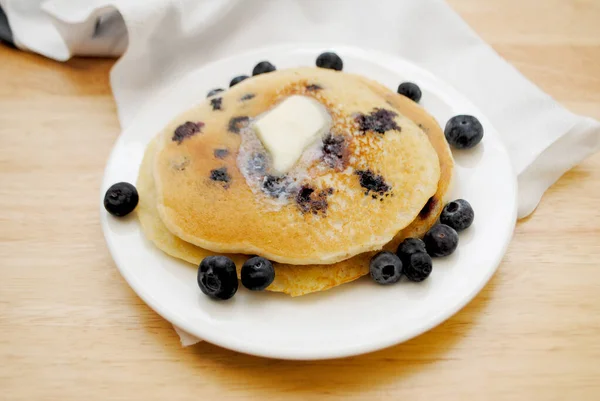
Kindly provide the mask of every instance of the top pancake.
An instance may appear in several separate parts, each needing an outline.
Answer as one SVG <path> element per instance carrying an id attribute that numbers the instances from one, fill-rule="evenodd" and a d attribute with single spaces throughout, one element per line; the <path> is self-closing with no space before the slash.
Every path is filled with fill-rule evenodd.
<path id="1" fill-rule="evenodd" d="M 274 72 L 254 77 L 184 113 L 168 125 L 160 136 L 154 167 L 158 211 L 167 228 L 185 241 L 216 252 L 235 252 L 260 255 L 278 262 L 293 264 L 331 264 L 363 252 L 379 249 L 416 218 L 428 200 L 436 191 L 440 177 L 440 167 L 437 155 L 424 132 L 414 123 L 388 104 L 385 98 L 368 85 L 347 74 L 315 68 L 304 68 Z M 316 147 L 317 157 L 306 162 L 306 174 L 289 173 L 299 180 L 286 187 L 284 201 L 278 203 L 271 194 L 281 190 L 281 181 L 268 175 L 268 155 L 259 149 L 250 158 L 242 144 L 252 140 L 252 131 L 248 126 L 254 118 L 267 111 L 290 95 L 312 96 L 327 108 L 333 120 L 331 135 Z M 253 189 L 249 183 L 253 179 L 263 185 Z M 254 163 L 248 180 L 249 163 Z"/>

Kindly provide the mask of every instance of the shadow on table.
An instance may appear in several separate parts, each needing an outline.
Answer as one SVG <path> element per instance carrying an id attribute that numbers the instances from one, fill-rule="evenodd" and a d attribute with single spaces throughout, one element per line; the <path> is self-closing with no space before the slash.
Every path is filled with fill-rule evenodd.
<path id="1" fill-rule="evenodd" d="M 452 350 L 469 332 L 476 324 L 478 319 L 488 303 L 497 281 L 496 274 L 481 293 L 463 309 L 441 325 L 414 339 L 387 349 L 355 357 L 321 361 L 291 361 L 275 360 L 246 355 L 226 350 L 206 342 L 200 343 L 184 350 L 201 359 L 202 366 L 210 365 L 214 369 L 204 369 L 202 373 L 203 378 L 212 382 L 220 381 L 224 387 L 233 385 L 262 392 L 266 390 L 277 391 L 292 391 L 297 394 L 303 392 L 342 393 L 380 387 L 394 381 L 404 380 L 428 366 L 446 358 L 445 354 Z"/>

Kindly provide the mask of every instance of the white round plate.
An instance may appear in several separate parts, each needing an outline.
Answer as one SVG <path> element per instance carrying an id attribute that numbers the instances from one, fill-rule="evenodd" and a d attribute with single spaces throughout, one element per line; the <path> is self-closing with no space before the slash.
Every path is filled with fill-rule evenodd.
<path id="1" fill-rule="evenodd" d="M 349 356 L 376 350 L 405 341 L 434 327 L 458 311 L 478 293 L 495 272 L 510 240 L 516 219 L 516 183 L 507 154 L 491 124 L 479 110 L 454 89 L 419 67 L 395 56 L 343 46 L 332 48 L 344 59 L 344 71 L 362 74 L 395 89 L 399 83 L 409 80 L 418 84 L 423 92 L 421 104 L 444 127 L 448 119 L 457 114 L 471 114 L 478 117 L 485 129 L 484 140 L 474 150 L 455 152 L 456 167 L 452 198 L 465 198 L 472 204 L 476 214 L 474 225 L 461 234 L 458 250 L 448 258 L 434 259 L 434 269 L 428 280 L 418 284 L 403 281 L 393 286 L 380 286 L 366 278 L 323 292 L 295 298 L 272 292 L 252 293 L 241 287 L 231 300 L 223 302 L 214 301 L 203 295 L 196 284 L 196 267 L 165 255 L 146 240 L 135 216 L 118 220 L 101 209 L 101 220 L 108 246 L 118 268 L 131 287 L 149 306 L 166 319 L 187 332 L 212 343 L 244 353 L 283 359 L 320 359 Z M 166 92 L 149 102 L 117 140 L 106 168 L 101 196 L 111 184 L 121 181 L 135 182 L 146 145 L 162 126 L 178 113 L 203 100 L 210 88 L 227 87 L 231 77 L 249 73 L 257 62 L 268 59 L 280 69 L 302 66 L 314 66 L 316 57 L 325 49 L 320 45 L 267 47 L 266 48 L 212 63 L 183 78 Z"/>

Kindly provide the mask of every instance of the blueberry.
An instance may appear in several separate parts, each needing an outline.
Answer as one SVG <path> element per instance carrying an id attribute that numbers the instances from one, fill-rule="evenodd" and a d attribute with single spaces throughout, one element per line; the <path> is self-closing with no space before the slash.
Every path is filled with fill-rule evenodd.
<path id="1" fill-rule="evenodd" d="M 440 218 L 441 223 L 451 227 L 458 232 L 467 229 L 473 223 L 474 217 L 474 212 L 469 202 L 463 199 L 458 199 L 447 204 L 443 209 Z"/>
<path id="2" fill-rule="evenodd" d="M 232 87 L 245 80 L 249 78 L 249 76 L 245 75 L 240 75 L 242 76 L 238 76 L 232 79 L 230 83 L 230 87 Z"/>
<path id="3" fill-rule="evenodd" d="M 428 199 L 428 200 L 424 206 L 421 210 L 419 214 L 420 219 L 425 219 L 429 217 L 434 210 L 437 205 L 438 202 L 434 195 Z"/>
<path id="4" fill-rule="evenodd" d="M 229 150 L 225 148 L 218 148 L 220 149 L 215 149 L 213 152 L 214 157 L 217 158 L 222 159 L 226 158 L 229 154 Z"/>
<path id="5" fill-rule="evenodd" d="M 341 58 L 336 54 L 332 52 L 325 52 L 318 56 L 316 62 L 316 66 L 320 68 L 332 69 L 340 72 L 343 68 L 343 62 Z"/>
<path id="6" fill-rule="evenodd" d="M 323 139 L 323 149 L 322 147 L 324 161 L 332 168 L 343 170 L 347 161 L 347 145 L 344 136 L 328 133 Z"/>
<path id="7" fill-rule="evenodd" d="M 229 174 L 226 167 L 222 167 L 220 168 L 211 170 L 210 175 L 210 179 L 214 181 L 218 181 L 222 182 L 227 183 L 231 180 L 231 176 Z"/>
<path id="8" fill-rule="evenodd" d="M 436 224 L 424 235 L 424 242 L 426 246 L 427 252 L 430 256 L 439 257 L 447 256 L 453 253 L 457 247 L 459 238 L 457 232 L 452 228 L 444 224 Z"/>
<path id="9" fill-rule="evenodd" d="M 238 283 L 235 264 L 230 258 L 223 256 L 208 256 L 201 261 L 198 272 L 197 281 L 200 288 L 203 293 L 213 298 L 225 300 L 231 298 L 237 291 L 238 287 Z"/>
<path id="10" fill-rule="evenodd" d="M 406 238 L 398 247 L 396 253 L 401 260 L 405 267 L 410 261 L 410 256 L 415 253 L 422 252 L 426 252 L 426 248 L 425 244 L 421 239 L 417 238 Z"/>
<path id="11" fill-rule="evenodd" d="M 334 191 L 332 187 L 318 192 L 313 188 L 308 185 L 303 185 L 300 189 L 296 196 L 296 201 L 299 208 L 303 213 L 311 213 L 317 215 L 320 213 L 326 214 L 328 207 L 328 203 L 327 196 L 332 195 Z"/>
<path id="12" fill-rule="evenodd" d="M 222 97 L 211 98 L 210 102 L 213 111 L 222 110 Z"/>
<path id="13" fill-rule="evenodd" d="M 482 140 L 484 132 L 483 127 L 477 118 L 469 115 L 459 115 L 450 119 L 447 123 L 444 131 L 446 139 L 450 145 L 458 149 L 469 149 L 474 147 Z"/>
<path id="14" fill-rule="evenodd" d="M 120 217 L 125 216 L 134 210 L 138 203 L 139 197 L 137 190 L 132 184 L 125 182 L 120 182 L 113 185 L 106 191 L 104 199 L 104 207 L 112 215 Z"/>
<path id="15" fill-rule="evenodd" d="M 310 92 L 315 92 L 319 91 L 323 89 L 323 87 L 317 84 L 311 84 L 306 86 L 306 90 Z"/>
<path id="16" fill-rule="evenodd" d="M 419 102 L 422 96 L 422 93 L 418 85 L 411 82 L 405 82 L 400 84 L 397 91 L 400 94 L 412 100 L 417 103 Z"/>
<path id="17" fill-rule="evenodd" d="M 249 259 L 243 264 L 241 271 L 241 283 L 247 288 L 254 291 L 260 291 L 264 290 L 274 281 L 275 275 L 275 271 L 272 264 L 269 260 L 262 257 L 257 256 Z"/>
<path id="18" fill-rule="evenodd" d="M 267 61 L 260 61 L 254 68 L 252 72 L 253 77 L 254 76 L 266 73 L 272 72 L 276 70 L 276 68 L 274 65 Z"/>
<path id="19" fill-rule="evenodd" d="M 401 127 L 397 125 L 395 118 L 398 114 L 396 112 L 385 109 L 376 108 L 369 114 L 358 114 L 355 119 L 359 125 L 360 130 L 364 133 L 368 131 L 373 131 L 383 135 L 390 130 L 396 130 L 400 131 Z"/>
<path id="20" fill-rule="evenodd" d="M 253 99 L 256 95 L 252 93 L 250 93 L 243 95 L 240 99 L 240 101 L 245 101 Z"/>
<path id="21" fill-rule="evenodd" d="M 268 161 L 266 155 L 262 153 L 257 152 L 252 154 L 248 161 L 247 167 L 250 173 L 260 174 L 264 174 L 268 166 Z"/>
<path id="22" fill-rule="evenodd" d="M 403 274 L 411 281 L 416 282 L 420 282 L 426 279 L 431 274 L 432 268 L 432 260 L 430 256 L 425 252 L 416 252 L 410 256 L 408 264 L 404 264 Z"/>
<path id="23" fill-rule="evenodd" d="M 262 185 L 262 191 L 266 194 L 272 197 L 277 198 L 284 194 L 290 184 L 290 180 L 286 177 L 280 177 L 271 175 L 267 175 L 263 178 Z"/>
<path id="24" fill-rule="evenodd" d="M 185 139 L 190 137 L 196 134 L 201 132 L 205 124 L 202 122 L 194 122 L 188 121 L 183 124 L 179 125 L 175 130 L 173 135 L 171 139 L 179 144 L 181 144 Z"/>
<path id="25" fill-rule="evenodd" d="M 384 178 L 380 175 L 375 174 L 370 170 L 358 170 L 354 173 L 359 176 L 359 181 L 361 186 L 366 190 L 365 195 L 369 195 L 369 192 L 373 192 L 372 196 L 377 194 L 382 195 L 390 191 L 391 187 L 386 183 Z"/>
<path id="26" fill-rule="evenodd" d="M 208 92 L 207 97 L 211 97 L 215 95 L 224 91 L 224 89 L 218 88 L 214 89 L 212 89 L 212 90 Z"/>
<path id="27" fill-rule="evenodd" d="M 370 262 L 370 275 L 374 281 L 380 284 L 390 284 L 398 282 L 401 278 L 403 265 L 399 257 L 392 252 L 382 251 L 375 255 Z"/>
<path id="28" fill-rule="evenodd" d="M 245 116 L 237 116 L 231 118 L 228 125 L 228 131 L 237 134 L 239 134 L 241 129 L 246 127 L 248 125 L 250 121 L 249 117 Z"/>

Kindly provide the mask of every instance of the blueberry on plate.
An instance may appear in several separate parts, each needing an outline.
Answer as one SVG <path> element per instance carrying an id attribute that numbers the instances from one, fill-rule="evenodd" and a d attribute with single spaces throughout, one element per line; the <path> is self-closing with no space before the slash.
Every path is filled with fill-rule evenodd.
<path id="1" fill-rule="evenodd" d="M 398 282 L 400 280 L 402 273 L 402 263 L 399 257 L 392 252 L 382 251 L 375 255 L 370 262 L 370 275 L 374 281 L 380 284 L 390 284 Z"/>
<path id="2" fill-rule="evenodd" d="M 215 95 L 224 91 L 224 89 L 219 88 L 215 88 L 208 92 L 207 97 L 211 97 Z"/>
<path id="3" fill-rule="evenodd" d="M 450 145 L 458 149 L 469 149 L 474 147 L 482 140 L 484 132 L 483 127 L 477 118 L 469 115 L 459 115 L 452 118 L 447 122 L 444 133 L 447 141 Z"/>
<path id="4" fill-rule="evenodd" d="M 232 87 L 245 80 L 249 78 L 249 76 L 245 75 L 241 75 L 232 79 L 230 83 L 230 87 Z"/>
<path id="5" fill-rule="evenodd" d="M 403 265 L 403 274 L 411 281 L 416 282 L 420 282 L 426 279 L 431 274 L 432 270 L 432 260 L 430 256 L 425 252 L 416 252 L 411 255 L 408 263 Z"/>
<path id="6" fill-rule="evenodd" d="M 426 252 L 426 248 L 425 244 L 421 239 L 417 238 L 406 238 L 398 247 L 396 253 L 402 262 L 405 267 L 410 261 L 410 256 L 415 253 L 422 252 Z"/>
<path id="7" fill-rule="evenodd" d="M 412 100 L 416 103 L 418 103 L 422 97 L 422 93 L 418 85 L 411 82 L 405 82 L 400 84 L 398 88 L 397 93 L 398 93 Z"/>
<path id="8" fill-rule="evenodd" d="M 331 52 L 325 52 L 318 56 L 316 62 L 316 66 L 320 68 L 332 69 L 340 72 L 343 68 L 343 62 L 341 58 L 335 53 Z"/>
<path id="9" fill-rule="evenodd" d="M 231 298 L 237 292 L 238 286 L 238 281 L 236 271 L 236 267 L 234 263 L 230 258 L 223 256 L 208 256 L 201 261 L 198 272 L 197 279 L 198 284 L 202 292 L 212 298 L 224 300 Z"/>
<path id="10" fill-rule="evenodd" d="M 256 256 L 247 260 L 243 265 L 241 271 L 241 283 L 247 288 L 254 291 L 260 291 L 264 290 L 274 281 L 275 273 L 272 263 L 266 258 Z"/>
<path id="11" fill-rule="evenodd" d="M 443 209 L 440 218 L 441 223 L 451 227 L 458 232 L 466 229 L 471 226 L 474 220 L 474 212 L 469 202 L 463 199 L 458 199 L 447 204 Z"/>
<path id="12" fill-rule="evenodd" d="M 104 208 L 111 214 L 118 217 L 122 217 L 127 215 L 133 211 L 137 205 L 139 200 L 139 196 L 137 190 L 132 184 L 125 182 L 120 182 L 113 185 L 106 191 L 104 199 Z"/>
<path id="13" fill-rule="evenodd" d="M 437 257 L 443 257 L 452 254 L 456 249 L 458 245 L 458 240 L 459 240 L 457 232 L 452 228 L 444 224 L 436 224 L 424 235 L 424 242 L 426 246 L 427 252 L 430 256 Z"/>
<path id="14" fill-rule="evenodd" d="M 276 70 L 276 67 L 271 63 L 267 61 L 260 61 L 254 68 L 252 74 L 254 76 L 266 73 L 272 72 Z"/>

